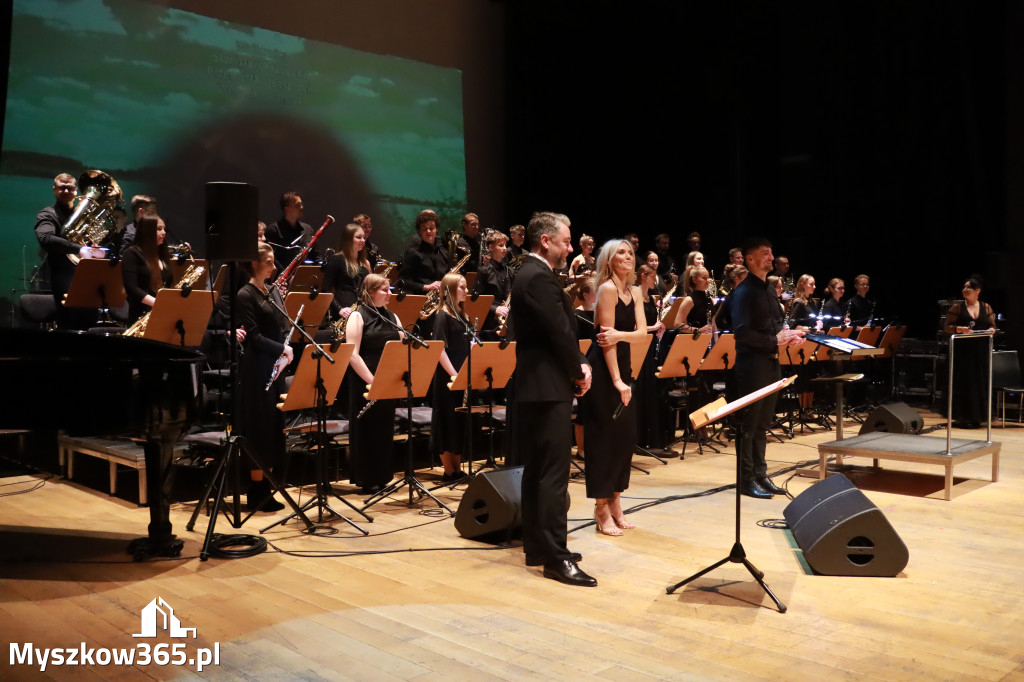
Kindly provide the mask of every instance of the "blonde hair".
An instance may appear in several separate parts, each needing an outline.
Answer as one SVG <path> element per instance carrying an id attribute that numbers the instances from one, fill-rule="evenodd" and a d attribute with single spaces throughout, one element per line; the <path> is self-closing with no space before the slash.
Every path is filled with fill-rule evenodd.
<path id="1" fill-rule="evenodd" d="M 629 241 L 624 239 L 613 239 L 603 244 L 597 257 L 595 270 L 596 272 L 595 279 L 598 286 L 605 281 L 612 279 L 611 261 L 620 244 L 625 244 L 632 254 L 633 248 Z M 629 286 L 634 284 L 636 280 L 636 273 L 632 268 L 626 278 L 625 285 Z"/>
<path id="2" fill-rule="evenodd" d="M 376 273 L 370 273 L 364 277 L 362 283 L 360 291 L 360 299 L 363 304 L 368 305 L 372 305 L 372 293 L 376 291 L 382 284 L 387 283 L 390 285 L 388 278 Z"/>
<path id="3" fill-rule="evenodd" d="M 451 314 L 457 317 L 465 317 L 464 303 L 458 303 L 458 309 L 452 308 L 452 303 L 457 301 L 457 290 L 461 281 L 465 282 L 465 278 L 460 274 L 456 272 L 454 273 L 448 273 L 441 279 L 441 291 L 443 308 Z"/>
<path id="4" fill-rule="evenodd" d="M 694 277 L 702 273 L 706 276 L 710 276 L 707 269 L 701 266 L 692 266 L 692 265 L 685 268 L 683 280 L 683 290 L 684 296 L 689 296 L 695 289 L 692 281 Z"/>

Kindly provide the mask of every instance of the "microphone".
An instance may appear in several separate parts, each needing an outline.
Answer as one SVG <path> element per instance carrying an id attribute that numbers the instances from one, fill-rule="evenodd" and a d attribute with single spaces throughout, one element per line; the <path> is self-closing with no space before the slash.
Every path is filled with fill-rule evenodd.
<path id="1" fill-rule="evenodd" d="M 613 411 L 612 416 L 612 420 L 615 421 L 619 419 L 624 410 L 626 406 L 621 400 L 620 396 L 620 400 Z M 635 388 L 634 382 L 630 381 L 629 384 L 631 390 Z"/>
<path id="2" fill-rule="evenodd" d="M 396 298 L 399 302 L 403 301 L 406 296 L 406 293 L 404 289 L 405 283 L 403 279 L 398 279 L 396 283 L 397 291 Z"/>

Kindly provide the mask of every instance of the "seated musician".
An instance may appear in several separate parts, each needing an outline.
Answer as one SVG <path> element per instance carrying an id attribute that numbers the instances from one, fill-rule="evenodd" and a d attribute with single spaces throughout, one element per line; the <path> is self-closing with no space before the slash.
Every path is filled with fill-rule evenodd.
<path id="1" fill-rule="evenodd" d="M 462 219 L 462 233 L 459 237 L 458 245 L 464 249 L 468 249 L 469 257 L 460 272 L 478 272 L 482 265 L 481 258 L 481 249 L 480 222 L 476 213 L 466 213 Z"/>
<path id="2" fill-rule="evenodd" d="M 793 300 L 789 310 L 788 323 L 790 328 L 805 331 L 817 330 L 821 328 L 821 323 L 817 315 L 817 311 L 813 310 L 811 302 L 816 284 L 814 277 L 808 274 L 803 274 L 798 280 L 795 286 Z"/>
<path id="3" fill-rule="evenodd" d="M 875 307 L 875 303 L 867 298 L 868 293 L 870 286 L 870 281 L 868 276 L 864 274 L 860 274 L 855 277 L 854 282 L 855 293 L 847 300 L 848 314 L 851 324 L 858 328 L 867 325 L 873 316 Z"/>
<path id="4" fill-rule="evenodd" d="M 573 282 L 578 278 L 586 277 L 594 272 L 596 260 L 592 254 L 595 247 L 595 241 L 593 237 L 584 233 L 579 240 L 581 253 L 574 258 L 570 264 L 568 272 L 568 281 Z"/>
<path id="5" fill-rule="evenodd" d="M 748 274 L 747 268 L 741 264 L 730 263 L 724 268 L 722 292 L 726 292 L 725 296 L 721 299 L 716 312 L 713 317 L 713 325 L 716 330 L 732 330 L 731 306 L 733 298 L 732 293 Z"/>
<path id="6" fill-rule="evenodd" d="M 326 264 L 323 283 L 323 291 L 335 294 L 331 306 L 332 317 L 348 317 L 358 299 L 358 294 L 363 280 L 372 270 L 365 251 L 366 241 L 364 228 L 355 223 L 349 223 L 343 227 L 339 241 L 338 251 L 329 258 Z"/>
<path id="7" fill-rule="evenodd" d="M 362 227 L 366 241 L 365 244 L 366 257 L 371 267 L 371 272 L 373 272 L 378 264 L 384 262 L 383 256 L 377 244 L 371 240 L 373 228 L 372 220 L 370 216 L 364 213 L 359 213 L 353 218 L 352 222 Z"/>
<path id="8" fill-rule="evenodd" d="M 514 225 L 509 229 L 510 241 L 507 256 L 510 259 L 525 255 L 529 252 L 523 245 L 525 241 L 525 227 L 521 225 Z"/>
<path id="9" fill-rule="evenodd" d="M 312 238 L 315 233 L 311 225 L 301 221 L 304 211 L 302 199 L 296 192 L 290 191 L 282 195 L 280 202 L 282 217 L 274 223 L 269 225 L 266 232 L 267 241 L 273 246 L 275 254 L 275 262 L 278 272 L 282 272 Z M 306 257 L 320 263 L 321 255 L 314 247 Z"/>
<path id="10" fill-rule="evenodd" d="M 839 278 L 832 278 L 826 288 L 826 295 L 822 312 L 824 327 L 826 331 L 831 327 L 849 324 L 849 319 L 845 312 L 844 307 L 841 300 L 845 292 L 845 284 L 843 280 Z"/>
<path id="11" fill-rule="evenodd" d="M 415 224 L 418 236 L 412 245 L 406 250 L 400 269 L 400 276 L 408 293 L 424 295 L 428 291 L 440 289 L 442 277 L 447 273 L 451 266 L 448 251 L 436 242 L 439 225 L 437 215 L 432 211 L 426 210 L 420 212 L 416 219 Z"/>
<path id="12" fill-rule="evenodd" d="M 166 226 L 164 220 L 154 213 L 149 213 L 140 218 L 136 227 L 133 244 L 122 253 L 122 273 L 129 309 L 129 323 L 133 323 L 153 306 L 159 289 L 170 287 L 173 283 L 169 265 L 168 249 L 165 243 L 166 237 Z"/>
<path id="13" fill-rule="evenodd" d="M 675 281 L 673 277 L 667 280 L 657 273 L 660 263 L 658 254 L 654 251 L 647 251 L 644 255 L 642 264 L 645 264 L 654 269 L 655 273 L 655 281 L 651 293 L 656 296 L 663 299 L 670 290 L 674 291 L 675 287 Z M 661 300 L 662 306 L 667 305 L 667 301 Z"/>
<path id="14" fill-rule="evenodd" d="M 478 295 L 493 295 L 494 299 L 491 304 L 487 317 L 481 326 L 481 333 L 484 339 L 496 340 L 500 317 L 506 319 L 509 311 L 508 303 L 512 285 L 511 274 L 505 260 L 508 239 L 506 235 L 496 230 L 488 230 L 483 239 L 485 253 L 489 255 L 489 261 L 480 268 L 474 286 L 474 293 Z"/>

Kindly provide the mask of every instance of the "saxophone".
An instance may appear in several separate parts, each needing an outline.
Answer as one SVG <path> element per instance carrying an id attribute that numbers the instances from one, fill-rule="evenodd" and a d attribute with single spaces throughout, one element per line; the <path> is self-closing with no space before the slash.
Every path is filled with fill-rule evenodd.
<path id="1" fill-rule="evenodd" d="M 507 335 L 507 315 L 497 315 L 498 325 L 496 335 L 503 338 Z M 500 306 L 507 308 L 510 305 L 511 293 L 509 293 Z"/>
<path id="2" fill-rule="evenodd" d="M 673 284 L 661 298 L 661 309 L 659 312 L 659 320 L 663 321 L 671 309 L 671 305 L 667 305 L 669 300 L 672 296 L 677 288 L 677 284 Z"/>
<path id="3" fill-rule="evenodd" d="M 435 314 L 442 307 L 442 291 L 440 286 L 439 288 L 427 292 L 427 299 L 422 308 L 419 314 L 419 319 L 426 319 Z M 458 249 L 466 253 L 446 274 L 457 273 L 465 264 L 471 256 L 471 252 L 467 247 L 459 246 Z"/>
<path id="4" fill-rule="evenodd" d="M 350 312 L 349 316 L 343 316 L 338 320 L 332 324 L 332 329 L 335 342 L 344 342 L 346 339 L 346 329 L 348 321 L 351 317 L 351 313 L 355 312 L 359 305 L 359 301 L 357 301 L 349 307 Z"/>
<path id="5" fill-rule="evenodd" d="M 205 271 L 205 267 L 192 264 L 186 270 L 183 274 L 181 280 L 172 287 L 172 289 L 182 289 L 187 286 L 192 287 L 203 275 Z M 152 309 L 145 313 L 123 333 L 123 336 L 134 337 L 144 337 L 152 311 Z"/>
<path id="6" fill-rule="evenodd" d="M 713 299 L 718 297 L 718 287 L 714 278 L 714 271 L 710 271 L 710 275 L 708 283 L 707 292 L 709 296 Z"/>

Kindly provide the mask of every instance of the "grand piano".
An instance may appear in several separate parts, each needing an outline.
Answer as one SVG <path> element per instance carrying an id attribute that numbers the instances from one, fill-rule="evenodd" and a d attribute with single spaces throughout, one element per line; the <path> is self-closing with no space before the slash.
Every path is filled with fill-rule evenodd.
<path id="1" fill-rule="evenodd" d="M 184 543 L 173 534 L 170 520 L 167 470 L 171 461 L 174 443 L 198 413 L 200 399 L 199 364 L 204 356 L 196 351 L 150 340 L 74 332 L 0 328 L 0 369 L 13 399 L 0 413 L 0 428 L 61 429 L 72 435 L 127 435 L 144 439 L 150 518 L 147 536 L 133 541 L 128 548 L 137 561 L 154 556 L 179 556 Z"/>

